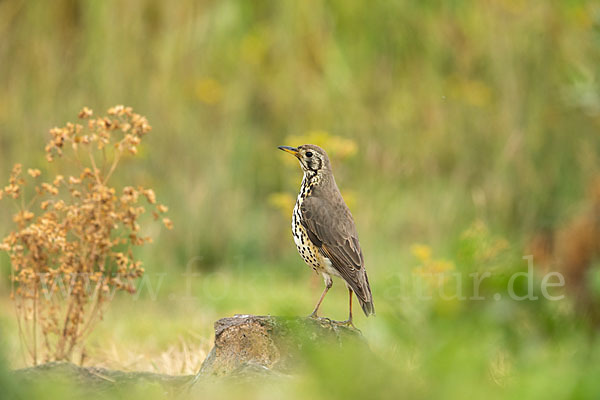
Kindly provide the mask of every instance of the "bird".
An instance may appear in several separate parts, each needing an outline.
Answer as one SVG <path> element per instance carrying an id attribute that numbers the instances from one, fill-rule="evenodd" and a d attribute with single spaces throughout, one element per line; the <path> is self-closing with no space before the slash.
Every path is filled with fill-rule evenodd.
<path id="1" fill-rule="evenodd" d="M 333 277 L 340 277 L 346 285 L 349 293 L 349 312 L 347 321 L 334 321 L 338 323 L 354 327 L 352 311 L 352 294 L 356 295 L 364 313 L 367 317 L 375 314 L 373 298 L 353 217 L 340 192 L 336 183 L 329 158 L 325 150 L 315 144 L 306 144 L 297 147 L 279 146 L 279 149 L 291 154 L 297 158 L 303 171 L 303 178 L 292 216 L 292 235 L 298 251 L 305 262 L 317 273 L 323 276 L 325 287 L 310 317 L 319 319 L 318 312 L 325 296 L 333 284 Z"/>

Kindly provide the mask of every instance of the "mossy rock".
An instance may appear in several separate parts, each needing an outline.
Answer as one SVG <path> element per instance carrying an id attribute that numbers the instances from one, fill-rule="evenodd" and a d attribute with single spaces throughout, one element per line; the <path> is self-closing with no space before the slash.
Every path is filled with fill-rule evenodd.
<path id="1" fill-rule="evenodd" d="M 294 317 L 290 318 L 269 316 L 237 315 L 233 317 L 220 319 L 215 324 L 215 345 L 204 362 L 198 375 L 199 377 L 216 376 L 224 376 L 249 368 L 254 371 L 260 371 L 285 374 L 293 371 L 297 364 L 301 362 L 303 352 L 308 348 L 328 347 L 341 348 L 348 346 L 358 346 L 368 348 L 366 342 L 359 330 L 351 327 L 340 325 L 324 318 L 320 319 Z"/>

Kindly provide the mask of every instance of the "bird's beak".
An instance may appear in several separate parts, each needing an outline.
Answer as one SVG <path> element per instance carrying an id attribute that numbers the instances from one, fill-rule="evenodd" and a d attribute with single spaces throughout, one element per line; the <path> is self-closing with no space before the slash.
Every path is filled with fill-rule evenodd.
<path id="1" fill-rule="evenodd" d="M 293 147 L 287 146 L 278 146 L 279 149 L 291 154 L 295 156 L 295 157 L 299 157 L 299 153 L 298 149 Z"/>

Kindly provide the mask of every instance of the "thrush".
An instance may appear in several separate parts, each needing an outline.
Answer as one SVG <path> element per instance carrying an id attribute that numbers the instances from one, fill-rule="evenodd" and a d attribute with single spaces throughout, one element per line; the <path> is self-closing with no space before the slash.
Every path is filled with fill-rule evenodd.
<path id="1" fill-rule="evenodd" d="M 375 313 L 371 291 L 364 263 L 364 259 L 352 214 L 344 201 L 335 181 L 328 155 L 322 148 L 311 144 L 307 144 L 296 147 L 280 146 L 278 148 L 293 155 L 298 159 L 304 174 L 292 217 L 292 233 L 298 251 L 304 260 L 315 272 L 324 277 L 325 287 L 310 317 L 318 318 L 318 310 L 325 296 L 333 284 L 332 276 L 341 277 L 347 286 L 349 294 L 349 318 L 343 324 L 352 325 L 352 294 L 355 294 L 366 316 Z"/>

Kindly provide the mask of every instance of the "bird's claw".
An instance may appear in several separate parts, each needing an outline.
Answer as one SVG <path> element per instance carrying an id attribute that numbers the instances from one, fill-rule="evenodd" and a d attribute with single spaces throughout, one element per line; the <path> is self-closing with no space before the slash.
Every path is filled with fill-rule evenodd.
<path id="1" fill-rule="evenodd" d="M 326 322 L 333 325 L 350 327 L 356 329 L 357 329 L 355 325 L 353 323 L 352 319 L 348 319 L 343 321 L 338 321 L 325 317 L 321 317 L 316 314 L 317 313 L 313 311 L 307 318 L 313 319 L 320 322 Z"/>
<path id="2" fill-rule="evenodd" d="M 311 313 L 308 317 L 308 318 L 313 319 L 320 322 L 335 323 L 335 321 L 334 321 L 329 318 L 325 317 L 321 317 L 314 313 Z"/>
<path id="3" fill-rule="evenodd" d="M 357 329 L 353 323 L 354 322 L 350 319 L 343 321 L 332 321 L 335 325 L 342 326 L 350 327 L 356 329 Z"/>

